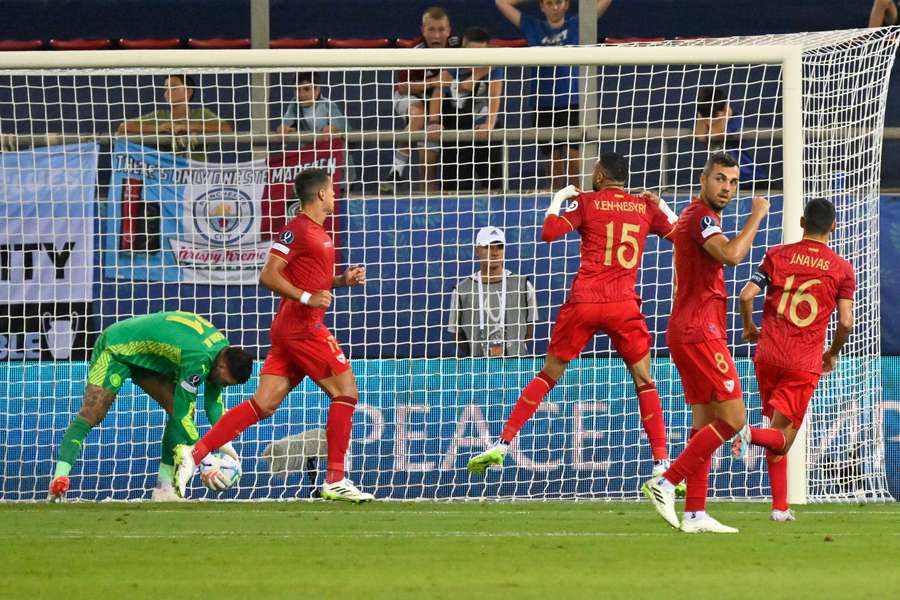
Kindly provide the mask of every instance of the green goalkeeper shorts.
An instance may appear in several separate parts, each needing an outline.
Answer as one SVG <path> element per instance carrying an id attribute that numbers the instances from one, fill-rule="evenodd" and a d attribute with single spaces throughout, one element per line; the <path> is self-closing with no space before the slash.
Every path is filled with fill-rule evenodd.
<path id="1" fill-rule="evenodd" d="M 132 377 L 134 368 L 118 360 L 107 348 L 106 336 L 104 332 L 98 339 L 92 352 L 88 376 L 88 384 L 100 386 L 116 395 L 125 380 Z"/>

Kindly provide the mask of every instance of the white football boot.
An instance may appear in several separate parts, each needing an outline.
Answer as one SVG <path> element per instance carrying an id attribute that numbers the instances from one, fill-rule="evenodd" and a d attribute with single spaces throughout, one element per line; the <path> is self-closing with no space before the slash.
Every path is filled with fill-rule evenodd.
<path id="1" fill-rule="evenodd" d="M 686 533 L 739 533 L 738 529 L 724 525 L 706 513 L 685 513 L 684 518 L 681 523 L 680 530 Z"/>
<path id="2" fill-rule="evenodd" d="M 327 500 L 349 502 L 359 504 L 373 501 L 374 497 L 372 494 L 363 492 L 356 487 L 352 481 L 345 477 L 338 481 L 330 484 L 326 482 L 321 489 L 321 497 Z"/>
<path id="3" fill-rule="evenodd" d="M 679 528 L 679 522 L 675 508 L 675 491 L 673 485 L 671 490 L 661 484 L 661 478 L 653 478 L 644 483 L 642 487 L 643 492 L 653 504 L 658 513 L 668 524 L 677 529 Z"/>

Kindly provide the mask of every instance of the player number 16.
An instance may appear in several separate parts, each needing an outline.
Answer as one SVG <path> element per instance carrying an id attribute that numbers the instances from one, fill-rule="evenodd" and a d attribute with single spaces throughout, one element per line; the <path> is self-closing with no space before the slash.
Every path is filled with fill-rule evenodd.
<path id="1" fill-rule="evenodd" d="M 790 306 L 788 314 L 788 318 L 792 323 L 801 328 L 809 326 L 816 318 L 818 313 L 818 303 L 816 298 L 812 295 L 805 292 L 815 285 L 822 283 L 820 279 L 811 279 L 801 283 L 793 293 L 791 293 L 795 279 L 794 275 L 786 278 L 781 299 L 778 306 L 777 315 L 783 317 L 790 296 Z M 797 313 L 798 306 L 804 303 L 809 305 L 809 313 L 805 318 L 800 318 Z"/>

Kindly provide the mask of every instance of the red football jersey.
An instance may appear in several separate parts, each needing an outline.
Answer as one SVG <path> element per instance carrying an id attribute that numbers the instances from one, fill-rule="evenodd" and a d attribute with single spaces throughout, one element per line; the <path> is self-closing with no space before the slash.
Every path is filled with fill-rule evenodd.
<path id="1" fill-rule="evenodd" d="M 762 326 L 754 360 L 780 367 L 821 374 L 822 358 L 827 328 L 831 314 L 835 311 L 838 299 L 853 299 L 856 283 L 853 267 L 825 244 L 810 239 L 794 243 L 776 246 L 768 250 L 753 280 L 759 285 L 767 287 Z"/>
<path id="2" fill-rule="evenodd" d="M 581 234 L 581 264 L 572 285 L 569 302 L 582 303 L 603 303 L 639 299 L 635 289 L 637 274 L 648 235 L 653 233 L 665 238 L 671 234 L 674 227 L 659 207 L 642 197 L 634 196 L 617 187 L 580 194 L 558 219 Z M 546 222 L 544 239 L 548 239 L 546 232 L 555 230 L 555 224 Z M 570 229 L 563 227 L 557 231 L 564 233 Z"/>
<path id="3" fill-rule="evenodd" d="M 305 214 L 301 213 L 287 224 L 278 235 L 277 241 L 272 244 L 270 254 L 285 260 L 288 264 L 283 273 L 290 283 L 296 287 L 312 294 L 319 291 L 332 289 L 335 259 L 335 250 L 332 240 L 322 226 L 311 219 Z M 308 337 L 314 327 L 322 323 L 326 310 L 307 306 L 294 299 L 282 298 L 271 328 L 273 338 L 278 337 L 296 339 Z"/>
<path id="4" fill-rule="evenodd" d="M 723 235 L 719 215 L 698 198 L 694 198 L 691 204 L 682 211 L 671 239 L 674 245 L 675 297 L 667 332 L 667 344 L 694 343 L 726 338 L 726 309 L 727 299 L 724 282 L 724 272 L 722 263 L 715 259 L 703 248 L 703 244 L 714 236 Z"/>

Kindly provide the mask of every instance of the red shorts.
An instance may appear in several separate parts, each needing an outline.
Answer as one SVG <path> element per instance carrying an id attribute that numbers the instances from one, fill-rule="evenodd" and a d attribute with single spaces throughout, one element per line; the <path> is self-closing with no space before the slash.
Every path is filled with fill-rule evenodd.
<path id="1" fill-rule="evenodd" d="M 736 368 L 725 340 L 721 339 L 695 343 L 670 345 L 671 357 L 680 375 L 687 404 L 706 404 L 714 400 L 723 401 L 742 398 L 742 391 Z"/>
<path id="2" fill-rule="evenodd" d="M 560 310 L 552 332 L 548 352 L 565 361 L 576 358 L 595 334 L 600 331 L 608 335 L 617 352 L 627 365 L 635 364 L 645 357 L 649 352 L 651 341 L 645 318 L 636 300 L 618 302 L 604 303 L 565 303 Z"/>
<path id="3" fill-rule="evenodd" d="M 350 369 L 350 364 L 333 335 L 325 327 L 321 327 L 310 337 L 299 339 L 282 339 L 274 340 L 261 370 L 261 374 L 277 375 L 289 378 L 293 388 L 307 375 L 315 381 L 320 381 L 334 375 L 338 375 Z"/>
<path id="4" fill-rule="evenodd" d="M 789 419 L 795 429 L 799 429 L 805 416 L 810 401 L 821 375 L 812 372 L 789 369 L 757 361 L 755 368 L 759 391 L 762 402 L 762 413 L 767 417 L 771 418 L 775 409 Z"/>

